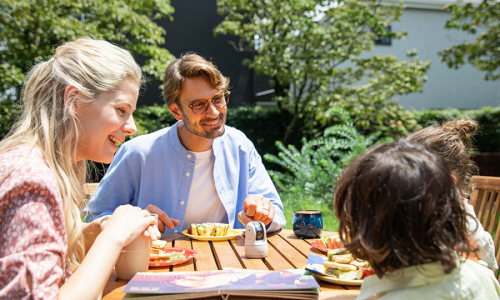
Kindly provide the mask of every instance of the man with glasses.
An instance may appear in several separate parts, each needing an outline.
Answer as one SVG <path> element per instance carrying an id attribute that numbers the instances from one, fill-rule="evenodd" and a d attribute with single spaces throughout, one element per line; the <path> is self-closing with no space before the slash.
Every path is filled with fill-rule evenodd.
<path id="1" fill-rule="evenodd" d="M 170 64 L 166 69 L 163 94 L 168 108 L 178 122 L 172 126 L 147 135 L 137 137 L 121 146 L 107 172 L 96 191 L 84 210 L 88 221 L 111 214 L 118 205 L 129 204 L 144 208 L 159 215 L 159 229 L 163 232 L 180 232 L 190 227 L 192 223 L 212 222 L 217 223 L 228 223 L 234 228 L 243 228 L 249 221 L 262 221 L 269 231 L 280 230 L 285 224 L 282 202 L 252 142 L 241 132 L 225 124 L 230 93 L 227 89 L 229 82 L 212 63 L 195 54 L 187 54 Z"/>

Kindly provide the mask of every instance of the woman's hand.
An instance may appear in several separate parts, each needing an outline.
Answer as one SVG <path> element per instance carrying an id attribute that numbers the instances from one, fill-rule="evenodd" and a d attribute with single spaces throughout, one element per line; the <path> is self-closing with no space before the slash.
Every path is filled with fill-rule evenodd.
<path id="1" fill-rule="evenodd" d="M 93 222 L 85 226 L 87 231 L 90 231 L 93 245 L 89 249 L 86 257 L 70 278 L 64 283 L 60 290 L 60 299 L 99 299 L 106 282 L 123 248 L 135 239 L 141 234 L 149 236 L 154 240 L 160 236 L 156 224 L 156 219 L 151 216 L 149 212 L 130 205 L 124 205 L 117 208 L 111 216 L 107 216 L 97 219 Z M 84 238 L 88 239 L 88 235 Z"/>
<path id="2" fill-rule="evenodd" d="M 160 237 L 155 218 L 151 216 L 149 212 L 140 208 L 129 205 L 122 205 L 117 208 L 109 219 L 102 222 L 101 227 L 106 234 L 122 244 L 122 248 L 127 245 L 142 233 L 146 236 L 150 236 L 153 241 Z"/>

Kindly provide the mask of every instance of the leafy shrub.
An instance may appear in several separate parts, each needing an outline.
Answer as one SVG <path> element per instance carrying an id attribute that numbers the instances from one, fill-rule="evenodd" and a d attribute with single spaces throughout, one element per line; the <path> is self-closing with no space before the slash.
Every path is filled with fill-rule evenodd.
<path id="1" fill-rule="evenodd" d="M 16 103 L 12 100 L 7 98 L 0 101 L 0 139 L 6 136 L 12 126 L 18 119 L 21 113 L 21 106 Z"/>
<path id="2" fill-rule="evenodd" d="M 381 132 L 381 137 L 389 137 L 395 139 L 409 135 L 410 133 L 421 129 L 422 127 L 415 116 L 414 111 L 404 109 L 401 105 L 394 101 L 375 101 L 372 99 L 361 99 L 355 102 L 346 101 L 342 105 L 350 114 L 353 119 L 353 123 L 361 133 L 366 134 L 379 131 Z"/>
<path id="3" fill-rule="evenodd" d="M 258 106 L 253 107 L 247 106 L 228 109 L 227 121 L 227 125 L 234 127 L 244 132 L 248 138 L 252 141 L 260 154 L 269 153 L 277 153 L 277 150 L 273 142 L 281 138 L 284 127 L 281 114 L 277 108 L 269 109 L 264 109 Z M 176 120 L 165 105 L 154 104 L 153 106 L 138 106 L 134 114 L 134 118 L 137 128 L 137 133 L 130 138 L 141 135 L 150 133 L 175 124 Z"/>
<path id="4" fill-rule="evenodd" d="M 386 107 L 378 105 L 371 106 L 367 105 L 355 105 L 351 103 L 346 103 L 342 106 L 348 111 L 353 123 L 361 134 L 368 135 L 373 132 L 381 131 L 380 137 L 390 137 L 396 139 L 400 136 L 404 136 L 423 127 L 442 123 L 448 121 L 463 118 L 470 118 L 478 121 L 481 127 L 481 131 L 476 137 L 476 144 L 478 152 L 500 152 L 500 107 L 486 107 L 479 109 L 466 111 L 455 109 L 414 111 L 401 109 L 396 103 L 388 102 Z M 242 106 L 228 109 L 227 124 L 243 131 L 254 144 L 261 156 L 266 153 L 277 154 L 279 149 L 275 147 L 275 141 L 280 139 L 285 129 L 282 115 L 277 108 L 269 109 L 264 109 L 257 107 Z M 134 117 L 138 131 L 134 136 L 150 133 L 176 123 L 175 119 L 164 105 L 156 104 L 152 106 L 138 106 L 135 112 Z M 18 118 L 21 112 L 21 106 L 7 97 L 0 101 L 0 139 L 4 137 Z M 310 131 L 307 137 L 311 138 L 323 134 L 324 128 L 336 123 L 343 122 L 338 115 L 325 113 L 318 122 L 319 126 L 315 131 Z"/>
<path id="5" fill-rule="evenodd" d="M 478 152 L 483 153 L 495 153 L 500 152 L 500 107 L 485 107 L 475 110 L 460 110 L 456 109 L 434 110 L 415 111 L 414 114 L 417 120 L 417 122 L 423 126 L 438 125 L 445 122 L 465 118 L 476 120 L 480 126 L 480 131 L 475 138 L 475 145 Z"/>
<path id="6" fill-rule="evenodd" d="M 134 114 L 134 119 L 136 124 L 137 130 L 136 134 L 129 138 L 141 135 L 150 133 L 172 125 L 176 122 L 176 120 L 165 105 L 159 105 L 155 103 L 154 105 L 150 106 L 138 106 Z"/>
<path id="7" fill-rule="evenodd" d="M 275 141 L 280 140 L 283 134 L 285 127 L 283 120 L 283 116 L 277 108 L 268 109 L 264 109 L 259 106 L 252 107 L 248 106 L 242 106 L 240 107 L 228 109 L 227 124 L 240 130 L 253 142 L 259 154 L 263 155 L 266 153 L 277 154 L 277 149 L 275 146 Z"/>
<path id="8" fill-rule="evenodd" d="M 380 132 L 372 133 L 366 137 L 360 134 L 353 124 L 348 112 L 340 108 L 331 108 L 328 113 L 334 114 L 344 122 L 327 128 L 322 136 L 308 141 L 304 137 L 302 147 L 300 151 L 293 145 L 284 146 L 280 141 L 275 144 L 280 151 L 278 155 L 266 154 L 264 159 L 280 166 L 284 171 L 269 170 L 270 175 L 278 189 L 287 210 L 294 207 L 304 209 L 304 205 L 314 205 L 328 208 L 328 213 L 333 214 L 331 202 L 334 187 L 343 166 L 356 154 L 366 150 L 378 139 Z"/>
<path id="9" fill-rule="evenodd" d="M 500 152 L 500 107 L 485 107 L 479 110 L 474 110 L 470 111 L 470 116 L 480 124 L 480 131 L 476 139 L 475 145 L 478 151 L 485 153 L 489 152 L 491 153 Z"/>

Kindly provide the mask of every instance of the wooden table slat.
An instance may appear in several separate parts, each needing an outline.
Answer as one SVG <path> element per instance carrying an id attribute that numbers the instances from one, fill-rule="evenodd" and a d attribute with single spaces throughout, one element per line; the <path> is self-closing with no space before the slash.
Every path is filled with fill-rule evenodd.
<path id="1" fill-rule="evenodd" d="M 279 236 L 294 247 L 306 257 L 308 257 L 310 252 L 321 255 L 326 255 L 326 254 L 316 249 L 309 244 L 316 239 L 311 239 L 307 240 L 299 238 L 297 238 L 294 234 L 292 230 L 284 230 L 283 232 L 279 234 Z"/>
<path id="2" fill-rule="evenodd" d="M 245 251 L 244 247 L 245 243 L 245 239 L 243 238 L 238 238 L 232 241 L 233 246 L 237 252 L 247 269 L 265 270 L 269 270 L 268 266 L 266 265 L 262 259 L 251 259 L 246 257 L 245 255 Z"/>
<path id="3" fill-rule="evenodd" d="M 264 259 L 267 265 L 268 265 L 274 270 L 281 270 L 294 269 L 295 267 L 280 254 L 282 253 L 279 252 L 273 247 L 268 243 L 268 256 Z"/>
<path id="4" fill-rule="evenodd" d="M 194 259 L 195 267 L 196 271 L 208 271 L 219 270 L 218 266 L 215 261 L 213 253 L 210 245 L 208 241 L 191 240 L 193 249 L 199 253 Z"/>
<path id="5" fill-rule="evenodd" d="M 234 251 L 232 245 L 231 247 L 230 241 L 212 241 L 212 245 L 217 263 L 221 269 L 226 268 L 247 268 L 240 260 L 239 255 Z"/>
<path id="6" fill-rule="evenodd" d="M 274 235 L 268 239 L 269 247 L 273 247 L 278 250 L 285 259 L 292 264 L 293 267 L 296 268 L 301 269 L 305 267 L 307 263 L 307 258 L 299 251 L 292 247 L 284 240 L 278 235 Z"/>

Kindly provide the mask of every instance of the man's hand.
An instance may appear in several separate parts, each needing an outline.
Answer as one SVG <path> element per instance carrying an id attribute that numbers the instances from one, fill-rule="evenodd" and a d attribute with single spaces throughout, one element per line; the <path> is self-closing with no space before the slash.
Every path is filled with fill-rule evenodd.
<path id="1" fill-rule="evenodd" d="M 165 212 L 156 206 L 151 204 L 149 204 L 146 208 L 145 210 L 158 215 L 158 228 L 162 234 L 163 233 L 164 233 L 166 229 L 165 227 L 167 227 L 171 230 L 173 230 L 176 225 L 177 227 L 180 223 L 180 221 L 175 219 L 170 218 Z"/>
<path id="2" fill-rule="evenodd" d="M 244 210 L 238 214 L 238 219 L 245 225 L 252 221 L 259 221 L 263 222 L 266 226 L 273 221 L 275 214 L 275 209 L 273 204 L 267 199 L 260 195 L 250 195 L 245 199 L 244 204 Z"/>

